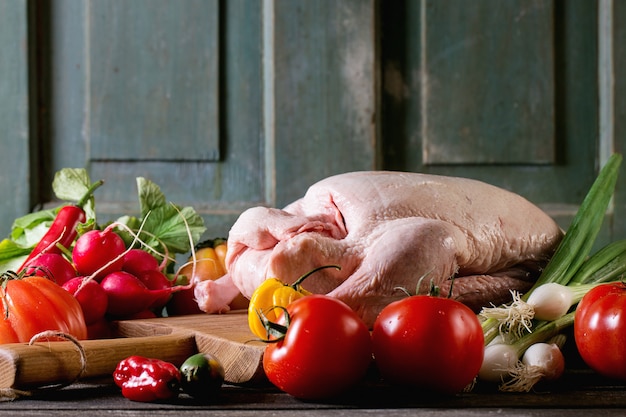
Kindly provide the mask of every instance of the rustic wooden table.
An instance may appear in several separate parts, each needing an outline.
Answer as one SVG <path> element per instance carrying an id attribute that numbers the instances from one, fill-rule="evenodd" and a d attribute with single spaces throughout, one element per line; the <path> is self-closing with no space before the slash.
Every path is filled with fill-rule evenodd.
<path id="1" fill-rule="evenodd" d="M 34 395 L 0 403 L 0 416 L 109 416 L 113 415 L 158 417 L 168 415 L 189 417 L 202 415 L 221 416 L 280 416 L 285 415 L 316 416 L 361 416 L 366 415 L 407 416 L 411 415 L 469 417 L 481 415 L 562 417 L 575 415 L 600 416 L 626 415 L 626 383 L 607 380 L 587 370 L 568 371 L 557 384 L 537 386 L 535 392 L 525 393 L 499 393 L 492 387 L 482 389 L 478 387 L 471 392 L 449 396 L 420 392 L 405 392 L 373 381 L 369 381 L 334 401 L 304 402 L 291 397 L 268 385 L 250 387 L 225 385 L 218 398 L 209 403 L 200 403 L 187 396 L 181 396 L 175 401 L 164 403 L 140 403 L 130 401 L 124 398 L 110 380 L 83 381 L 61 389 L 52 389 L 39 392 Z"/>
<path id="2" fill-rule="evenodd" d="M 470 417 L 486 415 L 559 417 L 578 416 L 626 416 L 626 381 L 609 380 L 590 370 L 580 358 L 573 343 L 565 343 L 564 352 L 568 368 L 563 376 L 555 382 L 538 384 L 531 393 L 500 393 L 494 384 L 477 383 L 472 391 L 451 395 L 437 394 L 415 390 L 403 390 L 382 383 L 373 366 L 365 381 L 351 391 L 331 401 L 308 402 L 299 400 L 279 391 L 263 378 L 244 385 L 224 385 L 219 396 L 210 402 L 201 403 L 183 394 L 174 401 L 164 403 L 138 403 L 124 398 L 109 376 L 84 379 L 64 388 L 53 387 L 33 392 L 31 396 L 23 396 L 11 401 L 0 401 L 0 416 L 45 416 L 88 417 L 103 416 L 150 417 L 171 416 L 184 417 L 207 416 L 338 416 L 412 416 Z M 226 317 L 222 317 L 219 323 L 223 324 Z"/>

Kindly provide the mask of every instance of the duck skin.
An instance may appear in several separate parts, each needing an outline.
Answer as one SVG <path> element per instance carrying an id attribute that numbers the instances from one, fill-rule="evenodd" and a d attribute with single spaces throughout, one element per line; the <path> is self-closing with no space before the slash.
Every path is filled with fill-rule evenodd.
<path id="1" fill-rule="evenodd" d="M 438 286 L 443 296 L 451 296 L 477 311 L 484 306 L 508 302 L 511 290 L 525 292 L 530 288 L 562 239 L 563 231 L 546 213 L 518 194 L 472 179 L 413 173 L 382 171 L 359 171 L 329 177 L 311 186 L 303 197 L 283 208 L 253 207 L 242 213 L 228 233 L 227 275 L 217 280 L 197 283 L 194 292 L 200 308 L 207 313 L 228 311 L 228 303 L 240 292 L 249 298 L 265 278 L 276 277 L 289 284 L 305 273 L 321 265 L 339 265 L 341 269 L 325 268 L 308 277 L 303 287 L 312 292 L 328 294 L 347 303 L 371 326 L 382 307 L 405 296 L 398 286 L 412 293 L 427 293 L 432 284 Z"/>

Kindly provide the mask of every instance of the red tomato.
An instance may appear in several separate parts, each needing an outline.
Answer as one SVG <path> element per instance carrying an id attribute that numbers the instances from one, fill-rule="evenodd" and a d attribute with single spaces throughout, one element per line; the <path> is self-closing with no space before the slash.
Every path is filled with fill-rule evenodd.
<path id="1" fill-rule="evenodd" d="M 608 377 L 626 380 L 626 285 L 620 282 L 600 285 L 592 289 L 582 298 L 577 307 L 574 319 L 574 332 L 575 342 L 580 355 L 587 365 L 600 374 Z"/>
<path id="2" fill-rule="evenodd" d="M 263 358 L 263 366 L 268 379 L 280 389 L 295 397 L 303 399 L 319 399 L 333 397 L 352 387 L 364 377 L 372 359 L 370 334 L 367 327 L 351 308 L 339 300 L 322 295 L 311 295 L 296 300 L 286 308 L 291 320 L 284 339 L 267 345 Z"/>
<path id="3" fill-rule="evenodd" d="M 383 378 L 388 382 L 395 385 L 406 385 L 440 392 L 451 393 L 459 392 L 474 380 L 482 364 L 484 347 L 484 335 L 478 318 L 466 305 L 451 299 L 422 295 L 405 298 L 390 304 L 381 311 L 373 326 L 372 335 L 374 359 Z"/>
<path id="4" fill-rule="evenodd" d="M 70 334 L 79 339 L 87 339 L 87 330 L 80 304 L 70 293 L 55 283 L 44 277 L 33 276 L 20 279 L 9 279 L 3 292 L 6 305 L 3 309 L 2 324 L 0 328 L 0 339 L 3 343 L 18 342 L 29 342 L 33 335 L 44 331 L 53 330 Z"/>

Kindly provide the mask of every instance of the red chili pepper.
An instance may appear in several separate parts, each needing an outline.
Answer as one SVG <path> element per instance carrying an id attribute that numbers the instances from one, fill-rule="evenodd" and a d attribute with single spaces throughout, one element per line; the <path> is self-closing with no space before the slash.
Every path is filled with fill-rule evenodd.
<path id="1" fill-rule="evenodd" d="M 92 185 L 86 193 L 77 204 L 69 205 L 62 207 L 58 212 L 52 224 L 49 229 L 32 251 L 17 271 L 18 273 L 25 268 L 29 262 L 30 262 L 42 253 L 55 253 L 60 254 L 61 250 L 56 244 L 69 248 L 77 236 L 77 226 L 86 221 L 86 215 L 82 207 L 91 196 L 95 189 L 102 185 L 103 181 L 98 181 Z"/>
<path id="2" fill-rule="evenodd" d="M 113 374 L 116 385 L 122 389 L 122 395 L 127 398 L 133 401 L 146 402 L 169 399 L 177 396 L 180 388 L 181 375 L 179 369 L 171 363 L 162 360 L 133 355 L 119 362 Z"/>

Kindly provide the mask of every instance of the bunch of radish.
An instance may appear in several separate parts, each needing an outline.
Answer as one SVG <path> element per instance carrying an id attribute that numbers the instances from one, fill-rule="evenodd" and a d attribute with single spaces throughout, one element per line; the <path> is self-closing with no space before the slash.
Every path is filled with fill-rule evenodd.
<path id="1" fill-rule="evenodd" d="M 148 251 L 136 248 L 127 248 L 123 239 L 115 230 L 115 224 L 101 230 L 91 230 L 78 237 L 71 252 L 71 261 L 61 254 L 41 254 L 25 267 L 28 274 L 45 274 L 75 296 L 82 307 L 90 338 L 107 338 L 109 319 L 124 319 L 142 317 L 156 317 L 155 311 L 163 310 L 173 292 L 185 289 L 185 286 L 175 285 L 164 272 L 167 258 L 160 262 Z"/>

